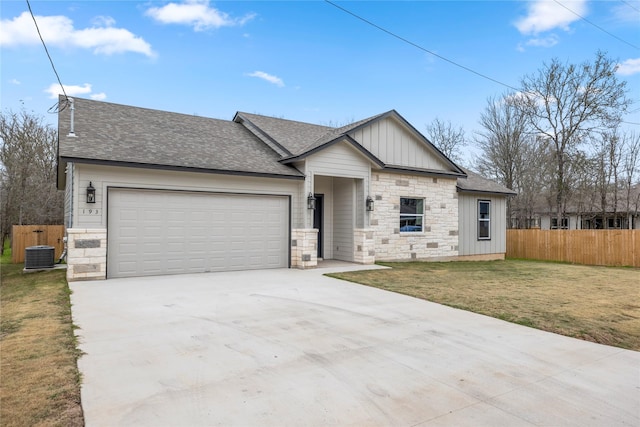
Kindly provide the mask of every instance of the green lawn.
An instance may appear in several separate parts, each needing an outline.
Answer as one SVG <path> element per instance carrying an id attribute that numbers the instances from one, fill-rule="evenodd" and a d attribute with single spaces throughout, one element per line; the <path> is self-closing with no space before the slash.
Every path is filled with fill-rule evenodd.
<path id="1" fill-rule="evenodd" d="M 398 263 L 383 263 L 394 268 L 387 270 L 374 270 L 335 274 L 331 276 L 423 299 L 552 332 L 604 344 L 640 351 L 640 269 L 599 267 L 520 260 L 505 261 L 430 263 L 420 262 Z"/>

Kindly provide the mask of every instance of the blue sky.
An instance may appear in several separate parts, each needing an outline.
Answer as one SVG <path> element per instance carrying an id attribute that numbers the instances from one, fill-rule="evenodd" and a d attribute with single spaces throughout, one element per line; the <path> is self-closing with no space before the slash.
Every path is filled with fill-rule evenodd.
<path id="1" fill-rule="evenodd" d="M 319 1 L 134 1 L 31 1 L 32 9 L 57 70 L 68 95 L 229 120 L 237 110 L 327 125 L 341 125 L 395 108 L 422 133 L 435 117 L 463 127 L 470 140 L 489 97 L 497 97 L 510 89 L 458 67 L 369 24 L 327 2 Z M 420 47 L 509 86 L 518 87 L 522 76 L 534 73 L 554 57 L 573 64 L 593 59 L 598 48 L 622 64 L 617 77 L 628 82 L 629 96 L 635 101 L 624 121 L 640 124 L 640 0 L 584 1 L 536 0 L 532 1 L 356 1 L 335 1 L 336 5 Z M 1 109 L 26 110 L 44 116 L 48 123 L 57 124 L 57 116 L 47 113 L 60 90 L 25 1 L 4 0 L 0 6 Z M 627 123 L 625 127 L 640 133 L 640 126 Z"/>

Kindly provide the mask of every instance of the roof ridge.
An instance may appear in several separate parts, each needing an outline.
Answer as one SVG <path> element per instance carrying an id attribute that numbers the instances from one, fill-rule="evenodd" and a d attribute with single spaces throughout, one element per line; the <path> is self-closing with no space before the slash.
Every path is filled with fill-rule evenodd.
<path id="1" fill-rule="evenodd" d="M 319 124 L 306 122 L 299 120 L 295 120 L 260 114 L 243 112 L 244 111 L 238 111 L 237 114 L 248 116 L 264 117 L 265 118 L 274 120 L 285 121 L 293 123 L 297 123 L 303 125 L 319 127 L 330 129 L 336 129 L 334 127 Z"/>

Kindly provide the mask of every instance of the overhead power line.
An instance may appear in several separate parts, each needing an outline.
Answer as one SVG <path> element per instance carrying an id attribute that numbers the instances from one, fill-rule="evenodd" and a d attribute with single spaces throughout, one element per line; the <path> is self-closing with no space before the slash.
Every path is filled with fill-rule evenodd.
<path id="1" fill-rule="evenodd" d="M 630 3 L 624 0 L 619 0 L 623 3 L 629 7 L 639 12 L 640 12 L 640 9 L 637 8 Z"/>
<path id="2" fill-rule="evenodd" d="M 591 25 L 612 37 L 636 49 L 636 50 L 640 50 L 640 47 L 637 46 L 615 35 L 603 28 L 587 19 L 566 6 L 557 0 L 552 0 L 556 3 L 565 9 L 586 22 Z"/>
<path id="3" fill-rule="evenodd" d="M 43 46 L 52 68 L 59 84 L 64 95 L 66 101 L 68 101 L 68 97 L 65 90 L 55 66 L 41 33 L 38 24 L 31 7 L 29 0 L 26 0 L 27 5 L 31 16 L 33 20 L 38 34 Z M 54 107 L 59 107 L 60 111 L 67 107 L 64 105 L 61 109 L 57 102 L 50 110 L 50 111 L 54 109 Z"/>
<path id="4" fill-rule="evenodd" d="M 472 73 L 480 77 L 506 87 L 517 92 L 520 90 L 517 88 L 481 73 L 447 58 L 423 47 L 380 26 L 340 6 L 329 0 L 325 0 L 325 2 L 344 12 L 389 35 L 425 52 L 451 64 L 464 70 Z"/>

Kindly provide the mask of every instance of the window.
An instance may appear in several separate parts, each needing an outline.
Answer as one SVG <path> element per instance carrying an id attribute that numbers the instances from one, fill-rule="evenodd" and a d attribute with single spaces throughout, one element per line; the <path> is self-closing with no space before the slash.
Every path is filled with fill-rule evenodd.
<path id="1" fill-rule="evenodd" d="M 615 229 L 621 228 L 621 223 L 620 218 L 615 218 L 612 217 L 608 218 L 608 228 L 610 229 L 617 228 Z"/>
<path id="2" fill-rule="evenodd" d="M 406 198 L 400 198 L 400 232 L 423 232 L 424 208 L 424 199 Z"/>
<path id="3" fill-rule="evenodd" d="M 560 229 L 568 229 L 569 223 L 569 219 L 566 217 L 562 217 L 561 225 Z M 551 229 L 558 229 L 558 222 L 557 218 L 552 218 L 551 221 Z"/>
<path id="4" fill-rule="evenodd" d="M 490 201 L 482 200 L 478 200 L 478 240 L 490 240 Z"/>

